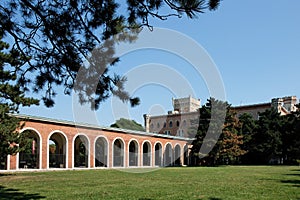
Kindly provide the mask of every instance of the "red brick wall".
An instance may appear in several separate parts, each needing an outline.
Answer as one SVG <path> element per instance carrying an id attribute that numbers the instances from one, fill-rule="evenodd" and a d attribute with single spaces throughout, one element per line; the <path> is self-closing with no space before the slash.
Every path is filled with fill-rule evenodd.
<path id="1" fill-rule="evenodd" d="M 154 165 L 155 144 L 158 140 L 162 145 L 164 151 L 165 144 L 170 143 L 174 151 L 175 145 L 180 144 L 182 154 L 184 147 L 187 142 L 183 140 L 178 140 L 160 137 L 156 137 L 152 136 L 133 134 L 126 132 L 120 132 L 96 128 L 82 127 L 78 127 L 71 125 L 42 121 L 34 120 L 26 122 L 25 126 L 21 132 L 25 130 L 32 130 L 36 132 L 40 136 L 41 152 L 41 156 L 40 165 L 42 169 L 48 169 L 47 157 L 48 155 L 48 140 L 49 136 L 56 132 L 63 133 L 67 138 L 67 151 L 68 157 L 67 168 L 73 168 L 73 143 L 77 135 L 84 135 L 88 137 L 89 143 L 89 153 L 90 168 L 94 168 L 95 165 L 94 160 L 95 139 L 100 136 L 105 137 L 108 141 L 108 166 L 111 167 L 113 163 L 112 156 L 113 141 L 117 138 L 121 138 L 124 142 L 125 156 L 125 167 L 128 167 L 128 148 L 130 140 L 134 139 L 138 142 L 139 148 L 139 164 L 142 164 L 143 142 L 149 141 L 151 145 L 152 159 L 152 165 Z M 12 156 L 10 160 L 10 169 L 18 169 L 18 165 L 16 157 Z"/>

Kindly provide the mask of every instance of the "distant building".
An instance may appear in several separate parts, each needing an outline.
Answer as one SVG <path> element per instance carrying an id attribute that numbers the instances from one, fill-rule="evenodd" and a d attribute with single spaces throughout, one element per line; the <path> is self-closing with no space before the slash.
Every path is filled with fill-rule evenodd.
<path id="1" fill-rule="evenodd" d="M 150 132 L 174 136 L 190 137 L 194 137 L 196 132 L 198 128 L 200 112 L 200 99 L 195 99 L 190 96 L 186 98 L 173 99 L 172 97 L 173 110 L 164 115 L 155 116 L 151 116 L 147 114 L 144 115 L 144 119 L 146 132 Z M 296 96 L 287 96 L 289 97 L 277 98 L 273 98 L 270 102 L 266 103 L 246 105 L 240 106 L 233 106 L 234 111 L 236 112 L 238 116 L 244 113 L 249 113 L 254 119 L 258 119 L 259 113 L 263 112 L 267 109 L 274 108 L 278 110 L 281 115 L 286 115 L 293 111 L 296 111 L 296 105 L 298 101 Z"/>
<path id="2" fill-rule="evenodd" d="M 198 127 L 199 121 L 199 116 L 200 100 L 194 98 L 190 97 L 177 99 L 172 99 L 173 106 L 174 110 L 167 113 L 169 114 L 156 116 L 144 115 L 145 126 L 146 132 L 150 132 L 168 135 L 175 136 L 179 136 L 186 137 L 194 134 Z"/>
<path id="3" fill-rule="evenodd" d="M 296 104 L 298 103 L 297 97 L 295 96 L 287 96 L 289 97 L 277 98 L 273 98 L 270 103 L 254 104 L 250 105 L 238 106 L 233 107 L 233 108 L 236 112 L 238 116 L 244 113 L 249 113 L 254 119 L 258 119 L 259 114 L 260 112 L 264 112 L 267 109 L 274 108 L 282 115 L 286 115 L 297 110 Z"/>

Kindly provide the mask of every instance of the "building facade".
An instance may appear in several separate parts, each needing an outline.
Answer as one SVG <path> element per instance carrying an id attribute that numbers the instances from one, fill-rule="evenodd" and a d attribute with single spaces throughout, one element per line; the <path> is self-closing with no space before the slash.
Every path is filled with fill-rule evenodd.
<path id="1" fill-rule="evenodd" d="M 166 135 L 178 136 L 189 137 L 194 137 L 198 128 L 200 112 L 199 113 L 200 105 L 200 100 L 190 97 L 185 98 L 177 99 L 172 99 L 173 106 L 174 110 L 167 113 L 169 114 L 156 116 L 144 115 L 144 119 L 146 132 L 151 132 Z M 289 97 L 278 98 L 274 98 L 269 102 L 265 103 L 248 105 L 238 106 L 232 106 L 233 110 L 237 113 L 237 117 L 244 113 L 250 114 L 254 119 L 258 119 L 260 112 L 263 112 L 267 109 L 274 108 L 282 115 L 286 115 L 292 112 L 297 110 L 296 104 L 298 103 L 297 96 L 287 96 Z"/>
<path id="2" fill-rule="evenodd" d="M 63 169 L 79 169 L 86 168 L 90 169 L 97 168 L 118 168 L 141 167 L 149 167 L 181 165 L 188 165 L 188 152 L 190 139 L 176 136 L 170 136 L 144 132 L 127 130 L 115 128 L 111 128 L 85 124 L 74 124 L 73 122 L 56 120 L 30 116 L 17 116 L 26 121 L 24 128 L 18 132 L 26 135 L 30 141 L 29 146 L 25 151 L 1 160 L 1 170 L 26 170 L 31 169 L 38 170 Z"/>
<path id="3" fill-rule="evenodd" d="M 168 114 L 156 116 L 144 115 L 144 119 L 146 132 L 151 132 L 166 135 L 185 137 L 193 138 L 195 135 L 198 128 L 200 112 L 199 114 L 200 100 L 193 98 L 190 96 L 186 98 L 172 99 L 173 111 L 169 111 Z"/>
<path id="4" fill-rule="evenodd" d="M 296 104 L 298 104 L 298 100 L 296 96 L 286 96 L 288 97 L 277 98 L 273 98 L 271 101 L 271 102 L 259 104 L 246 105 L 242 106 L 237 106 L 233 107 L 238 116 L 244 113 L 247 113 L 251 115 L 254 119 L 258 119 L 259 115 L 260 112 L 264 112 L 267 109 L 275 108 L 281 116 L 282 115 L 286 115 L 297 110 Z"/>

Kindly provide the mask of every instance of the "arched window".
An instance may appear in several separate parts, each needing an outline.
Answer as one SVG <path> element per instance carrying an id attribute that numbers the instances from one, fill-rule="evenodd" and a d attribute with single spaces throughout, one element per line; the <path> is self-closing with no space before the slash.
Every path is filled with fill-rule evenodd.
<path id="1" fill-rule="evenodd" d="M 167 144 L 165 148 L 164 155 L 164 166 L 170 166 L 174 165 L 172 163 L 172 153 L 173 155 L 172 150 L 172 146 L 169 144 Z"/>
<path id="2" fill-rule="evenodd" d="M 124 165 L 124 144 L 122 140 L 120 139 L 116 139 L 114 143 L 113 144 L 113 166 L 116 167 L 123 167 Z"/>
<path id="3" fill-rule="evenodd" d="M 173 127 L 173 122 L 171 121 L 169 121 L 169 126 L 170 128 Z"/>
<path id="4" fill-rule="evenodd" d="M 152 122 L 150 126 L 151 130 L 153 130 L 154 126 Z"/>
<path id="5" fill-rule="evenodd" d="M 149 142 L 145 142 L 143 145 L 143 166 L 151 166 L 151 144 Z"/>
<path id="6" fill-rule="evenodd" d="M 74 148 L 73 155 L 74 163 L 74 167 L 88 168 L 89 166 L 89 142 L 86 136 L 83 135 L 79 135 L 75 138 L 74 143 Z"/>
<path id="7" fill-rule="evenodd" d="M 108 144 L 105 138 L 101 137 L 100 137 L 96 140 L 95 145 L 95 167 L 107 167 L 108 163 Z"/>
<path id="8" fill-rule="evenodd" d="M 180 123 L 177 119 L 176 124 L 176 126 L 179 127 L 180 125 Z"/>
<path id="9" fill-rule="evenodd" d="M 49 157 L 49 168 L 66 168 L 66 163 L 67 163 L 66 159 L 67 151 L 67 141 L 64 135 L 63 134 L 59 132 L 54 132 L 49 139 L 48 143 L 49 149 L 48 155 Z"/>
<path id="10" fill-rule="evenodd" d="M 40 145 L 40 141 L 41 139 L 38 133 L 32 130 L 26 130 L 22 132 L 22 133 L 28 142 L 20 145 L 24 150 L 20 152 L 19 153 L 19 164 L 18 162 L 19 168 L 34 169 L 39 169 L 40 165 L 40 149 L 41 151 Z"/>
<path id="11" fill-rule="evenodd" d="M 162 166 L 162 152 L 163 154 L 162 149 L 162 145 L 160 143 L 156 143 L 155 148 L 155 166 Z"/>
<path id="12" fill-rule="evenodd" d="M 129 166 L 138 166 L 138 144 L 137 142 L 133 140 L 133 141 L 130 142 L 129 147 Z"/>

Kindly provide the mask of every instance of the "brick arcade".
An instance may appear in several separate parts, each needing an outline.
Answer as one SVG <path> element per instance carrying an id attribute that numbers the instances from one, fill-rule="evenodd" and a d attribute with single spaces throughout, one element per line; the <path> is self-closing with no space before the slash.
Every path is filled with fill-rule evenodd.
<path id="1" fill-rule="evenodd" d="M 7 170 L 16 170 L 39 169 L 43 170 L 56 169 L 109 168 L 146 167 L 168 166 L 177 165 L 188 165 L 188 151 L 191 140 L 187 138 L 135 131 L 84 124 L 77 124 L 67 121 L 62 121 L 44 118 L 20 115 L 19 117 L 26 119 L 25 127 L 19 132 L 21 134 L 26 132 L 31 140 L 29 148 L 25 151 L 13 156 L 8 156 L 6 160 L 2 163 L 2 169 Z"/>

